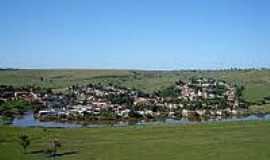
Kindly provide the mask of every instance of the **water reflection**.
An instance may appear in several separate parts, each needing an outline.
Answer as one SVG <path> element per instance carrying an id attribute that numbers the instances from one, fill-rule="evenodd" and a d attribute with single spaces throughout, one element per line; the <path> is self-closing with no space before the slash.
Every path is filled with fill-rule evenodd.
<path id="1" fill-rule="evenodd" d="M 84 122 L 84 123 L 59 122 L 52 121 L 46 122 L 35 119 L 32 112 L 30 112 L 21 117 L 19 117 L 14 119 L 11 125 L 19 127 L 50 127 L 63 128 L 67 128 L 94 127 L 104 127 L 108 126 L 115 127 L 123 127 L 133 125 L 139 126 L 144 125 L 166 124 L 193 124 L 200 123 L 221 122 L 239 121 L 258 120 L 270 120 L 270 114 L 260 114 L 244 116 L 235 116 L 224 118 L 224 117 L 200 118 L 185 118 L 177 119 L 167 118 L 163 118 L 152 120 L 135 120 L 123 121 L 109 122 L 99 121 L 88 123 Z"/>

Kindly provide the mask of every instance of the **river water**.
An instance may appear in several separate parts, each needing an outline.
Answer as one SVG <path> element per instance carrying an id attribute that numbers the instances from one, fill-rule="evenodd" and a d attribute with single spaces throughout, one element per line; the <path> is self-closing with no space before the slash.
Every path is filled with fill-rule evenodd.
<path id="1" fill-rule="evenodd" d="M 60 122 L 52 121 L 46 122 L 35 119 L 32 112 L 27 112 L 24 116 L 17 118 L 15 118 L 11 124 L 12 126 L 23 127 L 46 127 L 51 128 L 49 127 L 64 128 L 74 128 L 87 127 L 91 128 L 96 127 L 104 127 L 108 126 L 113 127 L 123 127 L 133 125 L 141 126 L 144 125 L 167 124 L 173 124 L 177 125 L 186 124 L 209 123 L 214 122 L 244 121 L 255 120 L 270 120 L 270 114 L 260 114 L 244 116 L 235 116 L 226 118 L 216 117 L 211 119 L 203 120 L 199 119 L 193 120 L 185 118 L 179 119 L 165 118 L 148 121 L 143 120 L 131 121 L 119 121 L 111 123 L 99 122 L 86 123 L 82 124 L 83 123 Z"/>

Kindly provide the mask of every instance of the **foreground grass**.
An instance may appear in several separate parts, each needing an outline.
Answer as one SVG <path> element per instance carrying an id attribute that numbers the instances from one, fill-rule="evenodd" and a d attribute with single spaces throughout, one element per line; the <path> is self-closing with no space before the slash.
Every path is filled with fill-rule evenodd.
<path id="1" fill-rule="evenodd" d="M 45 132 L 43 128 L 26 128 L 0 127 L 0 160 L 35 159 L 49 159 L 43 154 L 31 154 L 23 155 L 16 139 L 18 134 L 25 133 L 31 137 L 31 145 L 28 151 L 35 151 L 43 149 L 47 146 L 48 137 L 56 137 L 61 140 L 63 146 L 59 152 L 62 153 L 73 151 L 78 151 L 78 154 L 65 155 L 56 159 L 69 160 L 139 160 L 165 160 L 163 159 L 174 160 L 184 159 L 193 160 L 251 160 L 255 159 L 266 160 L 270 159 L 269 145 L 270 143 L 270 122 L 266 121 L 260 121 L 256 122 L 247 122 L 227 123 L 173 126 L 148 126 L 144 128 L 129 127 L 127 128 L 91 128 L 69 129 L 49 129 Z"/>

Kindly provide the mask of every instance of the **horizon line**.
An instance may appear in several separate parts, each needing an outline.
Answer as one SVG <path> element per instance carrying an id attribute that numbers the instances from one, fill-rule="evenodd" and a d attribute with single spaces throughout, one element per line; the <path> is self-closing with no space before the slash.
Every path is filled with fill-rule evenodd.
<path id="1" fill-rule="evenodd" d="M 189 68 L 183 69 L 185 68 L 173 69 L 161 69 L 163 68 L 151 69 L 133 68 L 87 68 L 81 67 L 83 68 L 79 68 L 73 67 L 75 68 L 64 67 L 66 68 L 58 67 L 47 67 L 49 68 L 43 67 L 44 68 L 38 67 L 29 67 L 23 68 L 17 67 L 19 68 L 7 67 L 0 67 L 0 70 L 113 70 L 132 71 L 195 71 L 213 71 L 232 70 L 270 70 L 270 67 L 236 67 L 218 68 Z"/>

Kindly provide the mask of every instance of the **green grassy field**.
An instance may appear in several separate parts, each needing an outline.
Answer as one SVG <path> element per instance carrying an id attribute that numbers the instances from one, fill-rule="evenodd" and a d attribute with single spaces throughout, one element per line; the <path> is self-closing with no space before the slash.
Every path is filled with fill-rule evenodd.
<path id="1" fill-rule="evenodd" d="M 67 87 L 73 84 L 101 83 L 107 84 L 110 83 L 138 89 L 148 92 L 153 92 L 153 91 L 167 87 L 173 84 L 176 80 L 181 79 L 185 80 L 191 77 L 196 76 L 212 77 L 213 78 L 226 80 L 230 82 L 241 84 L 245 86 L 244 97 L 247 101 L 254 102 L 261 100 L 266 96 L 270 96 L 270 70 L 264 70 L 260 71 L 256 70 L 240 71 L 199 71 L 195 72 L 189 71 L 139 71 L 117 70 L 16 70 L 14 71 L 0 71 L 0 84 L 3 84 L 19 86 L 35 85 L 48 88 L 52 88 L 59 89 Z M 42 76 L 43 80 L 40 80 Z"/>
<path id="2" fill-rule="evenodd" d="M 46 132 L 41 128 L 28 128 L 0 127 L 0 160 L 14 160 L 49 159 L 44 153 L 34 154 L 23 154 L 21 147 L 17 144 L 17 136 L 23 132 L 31 137 L 31 145 L 28 150 L 29 152 L 41 150 L 47 147 L 48 137 L 56 137 L 62 142 L 62 147 L 58 153 L 65 153 L 78 150 L 78 154 L 65 155 L 56 159 L 63 160 L 137 160 L 163 160 L 167 159 L 172 160 L 180 160 L 182 159 L 195 160 L 252 160 L 256 159 L 263 160 L 270 160 L 269 146 L 270 142 L 270 121 L 251 122 L 239 122 L 229 123 L 188 125 L 178 126 L 147 126 L 144 128 L 129 127 L 125 128 L 90 128 L 68 129 L 50 129 Z"/>

